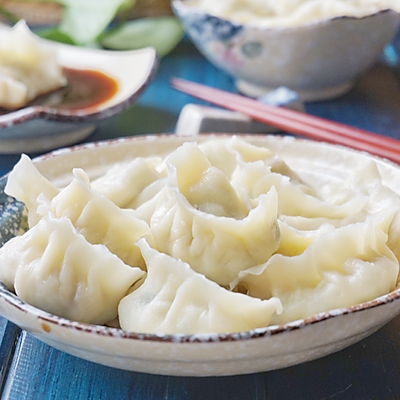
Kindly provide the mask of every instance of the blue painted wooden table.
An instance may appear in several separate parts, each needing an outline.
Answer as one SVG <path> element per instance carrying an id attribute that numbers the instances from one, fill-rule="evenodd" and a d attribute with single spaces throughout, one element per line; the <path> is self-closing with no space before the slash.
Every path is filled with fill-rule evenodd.
<path id="1" fill-rule="evenodd" d="M 231 377 L 185 378 L 136 373 L 114 369 L 79 359 L 49 347 L 0 317 L 0 389 L 1 399 L 13 400 L 28 399 L 82 400 L 107 399 L 135 399 L 139 400 L 161 399 L 176 400 L 213 399 L 305 399 L 309 400 L 334 399 L 400 399 L 400 317 L 395 319 L 370 337 L 342 351 L 315 361 L 281 370 L 249 375 Z M 181 108 L 186 104 L 200 102 L 169 88 L 169 77 L 176 76 L 200 82 L 227 90 L 235 91 L 231 78 L 211 66 L 186 40 L 171 54 L 162 60 L 156 77 L 137 105 L 120 115 L 100 123 L 96 131 L 87 141 L 96 141 L 114 137 L 152 133 L 173 132 Z M 352 91 L 338 99 L 307 104 L 307 112 L 400 139 L 400 66 L 397 61 L 395 50 L 400 54 L 400 34 L 380 62 L 361 77 Z M 0 156 L 0 174 L 8 172 L 20 157 L 14 156 Z"/>

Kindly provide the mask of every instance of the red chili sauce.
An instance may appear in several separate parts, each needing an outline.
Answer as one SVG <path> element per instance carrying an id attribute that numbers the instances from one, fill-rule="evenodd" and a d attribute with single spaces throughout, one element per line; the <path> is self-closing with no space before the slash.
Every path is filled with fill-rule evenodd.
<path id="1" fill-rule="evenodd" d="M 95 107 L 105 102 L 114 96 L 118 89 L 118 82 L 113 78 L 99 71 L 93 70 L 83 70 L 67 68 L 63 68 L 63 72 L 68 82 L 66 86 L 46 94 L 38 96 L 25 106 L 40 105 L 49 107 L 54 109 L 85 110 Z M 0 108 L 0 115 L 13 111 Z"/>
<path id="2" fill-rule="evenodd" d="M 66 87 L 59 90 L 63 94 L 59 104 L 54 107 L 66 109 L 85 109 L 93 107 L 105 102 L 114 96 L 118 89 L 118 84 L 116 80 L 99 71 L 91 70 L 82 70 L 63 68 L 64 75 L 66 76 L 68 83 Z"/>

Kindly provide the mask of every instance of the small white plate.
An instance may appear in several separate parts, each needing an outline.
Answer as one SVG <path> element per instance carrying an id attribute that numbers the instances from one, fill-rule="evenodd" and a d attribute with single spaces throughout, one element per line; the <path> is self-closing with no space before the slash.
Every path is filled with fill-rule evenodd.
<path id="1" fill-rule="evenodd" d="M 75 322 L 49 314 L 25 303 L 0 284 L 0 314 L 51 346 L 84 359 L 122 369 L 158 374 L 182 376 L 215 376 L 245 374 L 282 368 L 318 358 L 339 350 L 356 342 L 373 333 L 400 313 L 400 289 L 376 299 L 353 307 L 333 310 L 280 326 L 271 326 L 247 332 L 231 334 L 163 335 L 129 333 L 118 329 Z M 71 178 L 71 167 L 82 167 L 92 179 L 107 170 L 112 164 L 139 156 L 164 155 L 186 141 L 201 142 L 216 136 L 202 135 L 192 138 L 169 135 L 149 135 L 85 145 L 57 151 L 34 160 L 38 169 L 57 185 L 65 185 Z M 345 176 L 369 155 L 337 146 L 288 137 L 279 137 L 271 135 L 244 135 L 240 137 L 260 146 L 266 146 L 284 158 L 287 163 L 306 179 L 338 179 Z M 15 203 L 0 191 L 1 212 L 0 229 L 2 240 L 7 240 L 5 233 L 10 231 L 8 238 L 18 229 L 22 206 Z M 384 183 L 399 194 L 400 167 L 375 157 Z M 4 188 L 6 177 L 1 182 L 0 188 Z"/>
<path id="2" fill-rule="evenodd" d="M 62 67 L 83 70 L 93 70 L 98 71 L 116 80 L 118 87 L 117 91 L 112 97 L 96 106 L 85 109 L 77 110 L 54 108 L 43 105 L 31 105 L 15 111 L 0 115 L 0 154 L 18 154 L 22 152 L 42 152 L 65 146 L 74 144 L 90 135 L 94 130 L 96 121 L 113 116 L 125 110 L 134 104 L 155 75 L 158 65 L 158 61 L 155 49 L 149 47 L 144 49 L 128 51 L 111 51 L 83 48 L 46 41 L 56 48 L 59 61 Z"/>

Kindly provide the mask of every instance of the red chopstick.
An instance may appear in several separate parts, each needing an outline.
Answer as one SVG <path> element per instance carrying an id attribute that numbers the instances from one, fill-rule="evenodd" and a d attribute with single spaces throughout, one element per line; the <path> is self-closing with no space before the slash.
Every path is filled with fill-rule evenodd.
<path id="1" fill-rule="evenodd" d="M 395 139 L 321 118 L 285 108 L 272 106 L 247 97 L 178 78 L 171 78 L 171 86 L 178 90 L 221 107 L 242 113 L 257 121 L 268 124 L 290 133 L 297 134 L 310 138 L 325 141 L 350 147 L 383 157 L 400 164 L 400 141 Z"/>

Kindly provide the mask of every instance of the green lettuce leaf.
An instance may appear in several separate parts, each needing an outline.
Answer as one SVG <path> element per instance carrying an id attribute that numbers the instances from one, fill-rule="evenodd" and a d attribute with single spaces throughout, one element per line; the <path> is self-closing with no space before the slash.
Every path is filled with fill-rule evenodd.
<path id="1" fill-rule="evenodd" d="M 62 15 L 62 19 L 59 27 L 60 31 L 69 36 L 76 44 L 85 45 L 94 42 L 114 18 L 121 6 L 126 6 L 126 0 L 58 0 L 65 7 Z"/>
<path id="2" fill-rule="evenodd" d="M 183 28 L 178 20 L 174 17 L 168 17 L 148 18 L 143 18 L 130 21 L 123 24 L 118 28 L 110 32 L 103 35 L 100 39 L 100 44 L 106 48 L 116 50 L 128 50 L 137 49 L 150 46 L 155 48 L 159 57 L 162 57 L 169 53 L 180 41 L 184 34 Z"/>
<path id="3" fill-rule="evenodd" d="M 58 42 L 73 45 L 75 44 L 73 40 L 72 40 L 70 36 L 62 32 L 57 28 L 49 28 L 47 29 L 35 29 L 34 32 L 41 37 L 44 38 Z"/>

